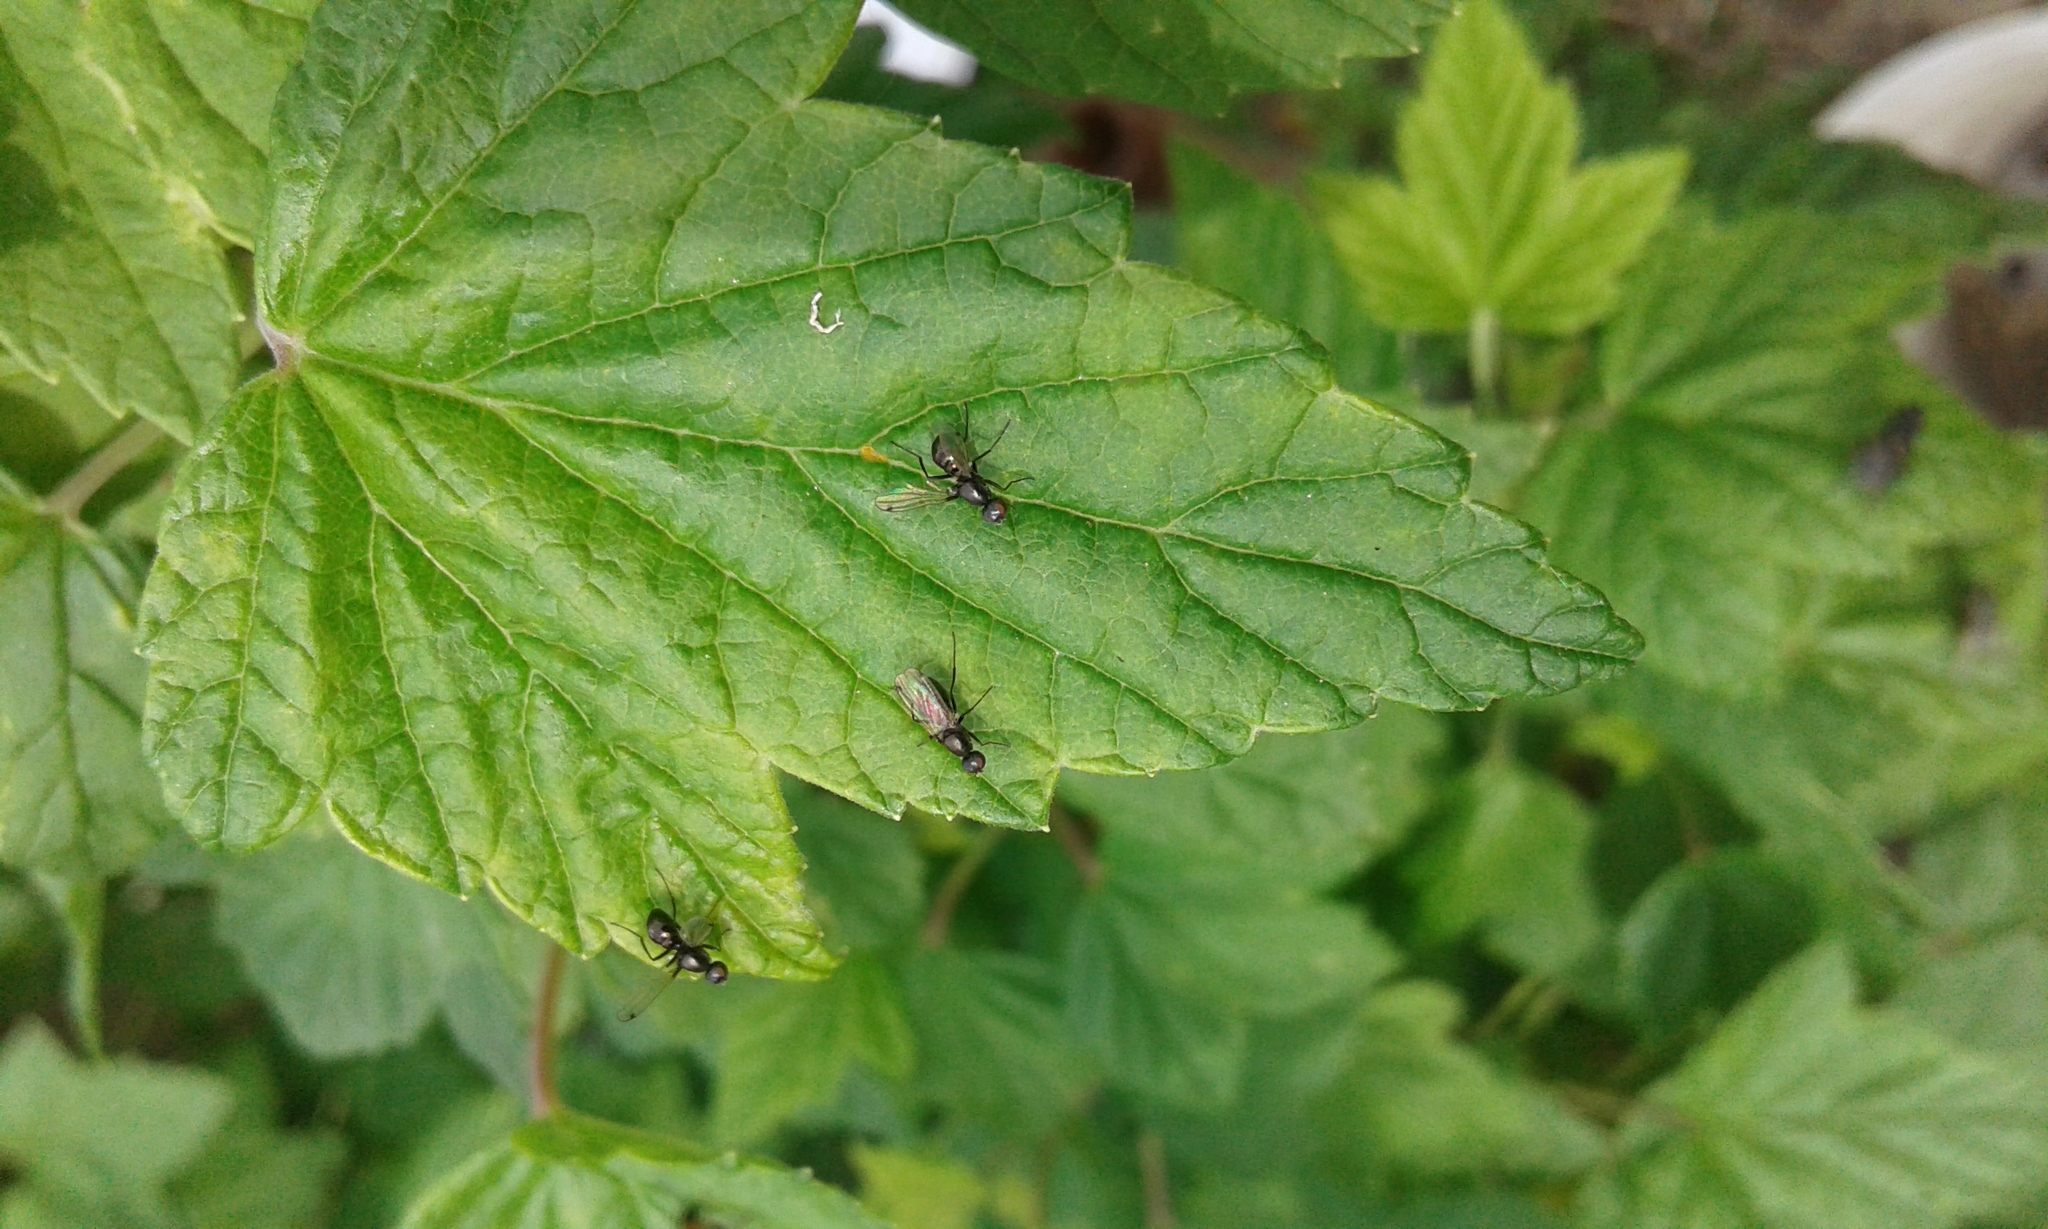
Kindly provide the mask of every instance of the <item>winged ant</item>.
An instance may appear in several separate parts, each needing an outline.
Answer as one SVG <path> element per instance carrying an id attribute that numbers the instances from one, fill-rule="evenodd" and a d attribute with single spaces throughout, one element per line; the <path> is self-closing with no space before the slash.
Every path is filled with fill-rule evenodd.
<path id="1" fill-rule="evenodd" d="M 899 444 L 895 445 L 916 462 L 926 485 L 901 487 L 875 499 L 878 510 L 888 513 L 959 500 L 978 508 L 985 523 L 1002 524 L 1008 517 L 1008 503 L 995 493 L 1032 479 L 1029 474 L 1001 483 L 991 482 L 979 473 L 978 464 L 999 445 L 1010 424 L 1006 422 L 988 448 L 976 453 L 972 450 L 971 419 L 963 406 L 961 431 L 941 430 L 932 440 L 930 459 L 940 472 L 935 475 L 926 467 L 925 458 Z"/>
<path id="2" fill-rule="evenodd" d="M 669 976 L 655 982 L 633 1003 L 620 1011 L 618 1017 L 621 1022 L 629 1022 L 644 1012 L 667 986 L 683 973 L 699 975 L 709 984 L 723 984 L 728 978 L 728 966 L 710 955 L 715 946 L 708 943 L 711 927 L 707 919 L 699 917 L 679 925 L 671 912 L 651 906 L 640 936 L 643 953 L 658 966 L 671 969 Z M 671 911 L 676 907 L 672 888 L 670 894 Z"/>
<path id="3" fill-rule="evenodd" d="M 984 738 L 978 739 L 964 728 L 964 719 L 985 699 L 992 687 L 964 710 L 956 710 L 952 696 L 957 684 L 957 644 L 955 640 L 950 686 L 943 688 L 917 668 L 904 669 L 894 681 L 893 691 L 899 702 L 928 735 L 960 760 L 964 772 L 978 776 L 986 767 L 986 757 L 976 746 L 977 741 L 997 745 L 1003 744 Z"/>

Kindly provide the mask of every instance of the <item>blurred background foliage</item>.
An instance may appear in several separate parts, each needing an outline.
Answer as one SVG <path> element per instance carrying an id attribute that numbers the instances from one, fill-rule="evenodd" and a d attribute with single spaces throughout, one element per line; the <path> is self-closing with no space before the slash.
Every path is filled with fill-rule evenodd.
<path id="1" fill-rule="evenodd" d="M 1171 263 L 1302 329 L 1331 351 L 1344 385 L 1416 415 L 1474 451 L 1475 494 L 1539 525 L 1561 565 L 1601 586 L 1650 641 L 1643 665 L 1622 681 L 1454 717 L 1393 708 L 1343 733 L 1266 740 L 1230 767 L 1147 780 L 1070 776 L 1046 836 L 880 817 L 790 782 L 812 902 L 845 966 L 819 984 L 679 982 L 630 1024 L 617 1016 L 655 974 L 623 952 L 569 965 L 548 1001 L 561 1101 L 590 1117 L 802 1166 L 903 1229 L 1336 1226 L 2024 1226 L 2048 1219 L 2048 695 L 2043 686 L 2046 453 L 2037 432 L 1999 428 L 1898 357 L 1887 330 L 1941 306 L 1945 276 L 2043 240 L 2048 215 L 1875 148 L 1818 143 L 1810 119 L 1860 68 L 1965 12 L 1953 6 L 1667 5 L 1472 2 L 1419 59 L 1350 62 L 1341 90 L 1243 96 L 1219 117 L 1046 96 L 986 69 L 966 88 L 911 81 L 880 69 L 881 33 L 861 30 L 822 93 L 941 119 L 945 132 L 1131 181 L 1141 257 Z M 381 867 L 314 825 L 248 858 L 203 855 L 164 831 L 135 761 L 105 765 L 104 797 L 134 796 L 135 869 L 112 879 L 8 869 L 0 893 L 0 1225 L 382 1226 L 521 1121 L 548 943 L 483 898 L 462 903 Z M 46 551 L 121 622 L 178 446 L 159 440 L 78 510 L 97 547 L 8 527 L 10 551 Z M 78 392 L 0 370 L 0 457 L 16 499 L 49 496 L 118 428 Z"/>

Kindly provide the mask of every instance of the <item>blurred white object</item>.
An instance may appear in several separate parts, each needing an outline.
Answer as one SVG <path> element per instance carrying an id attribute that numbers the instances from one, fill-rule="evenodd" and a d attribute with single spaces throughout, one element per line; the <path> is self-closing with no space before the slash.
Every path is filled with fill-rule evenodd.
<path id="1" fill-rule="evenodd" d="M 1873 70 L 1825 110 L 1816 121 L 1817 134 L 1828 140 L 1889 142 L 1932 167 L 1960 174 L 1990 189 L 2048 201 L 2048 7 L 2036 7 L 1969 23 L 1921 43 Z"/>
<path id="2" fill-rule="evenodd" d="M 912 21 L 880 0 L 866 0 L 856 24 L 882 28 L 887 40 L 878 64 L 883 70 L 911 79 L 959 87 L 969 85 L 975 76 L 977 62 L 971 53 Z"/>

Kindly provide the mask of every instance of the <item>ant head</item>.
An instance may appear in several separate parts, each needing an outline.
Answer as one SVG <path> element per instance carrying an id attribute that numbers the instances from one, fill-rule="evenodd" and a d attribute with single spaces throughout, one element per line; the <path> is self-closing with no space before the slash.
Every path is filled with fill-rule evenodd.
<path id="1" fill-rule="evenodd" d="M 663 949 L 673 948 L 683 942 L 680 928 L 671 915 L 659 908 L 650 909 L 645 925 L 645 932 L 648 939 Z"/>
<path id="2" fill-rule="evenodd" d="M 703 972 L 703 977 L 706 982 L 714 985 L 725 983 L 728 979 L 728 968 L 722 961 L 712 960 Z"/>
<path id="3" fill-rule="evenodd" d="M 984 521 L 991 524 L 1001 524 L 1006 520 L 1008 511 L 1006 503 L 999 499 L 992 499 L 981 509 L 981 516 Z"/>
<path id="4" fill-rule="evenodd" d="M 961 757 L 962 770 L 971 775 L 979 775 L 985 770 L 986 760 L 982 752 L 977 750 L 969 752 Z"/>

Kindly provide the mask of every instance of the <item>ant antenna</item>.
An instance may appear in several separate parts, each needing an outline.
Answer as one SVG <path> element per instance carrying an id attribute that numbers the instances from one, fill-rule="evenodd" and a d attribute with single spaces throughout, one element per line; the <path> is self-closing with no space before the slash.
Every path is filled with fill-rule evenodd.
<path id="1" fill-rule="evenodd" d="M 974 458 L 976 465 L 999 445 L 1003 437 L 1014 420 L 1007 420 L 994 441 Z"/>

